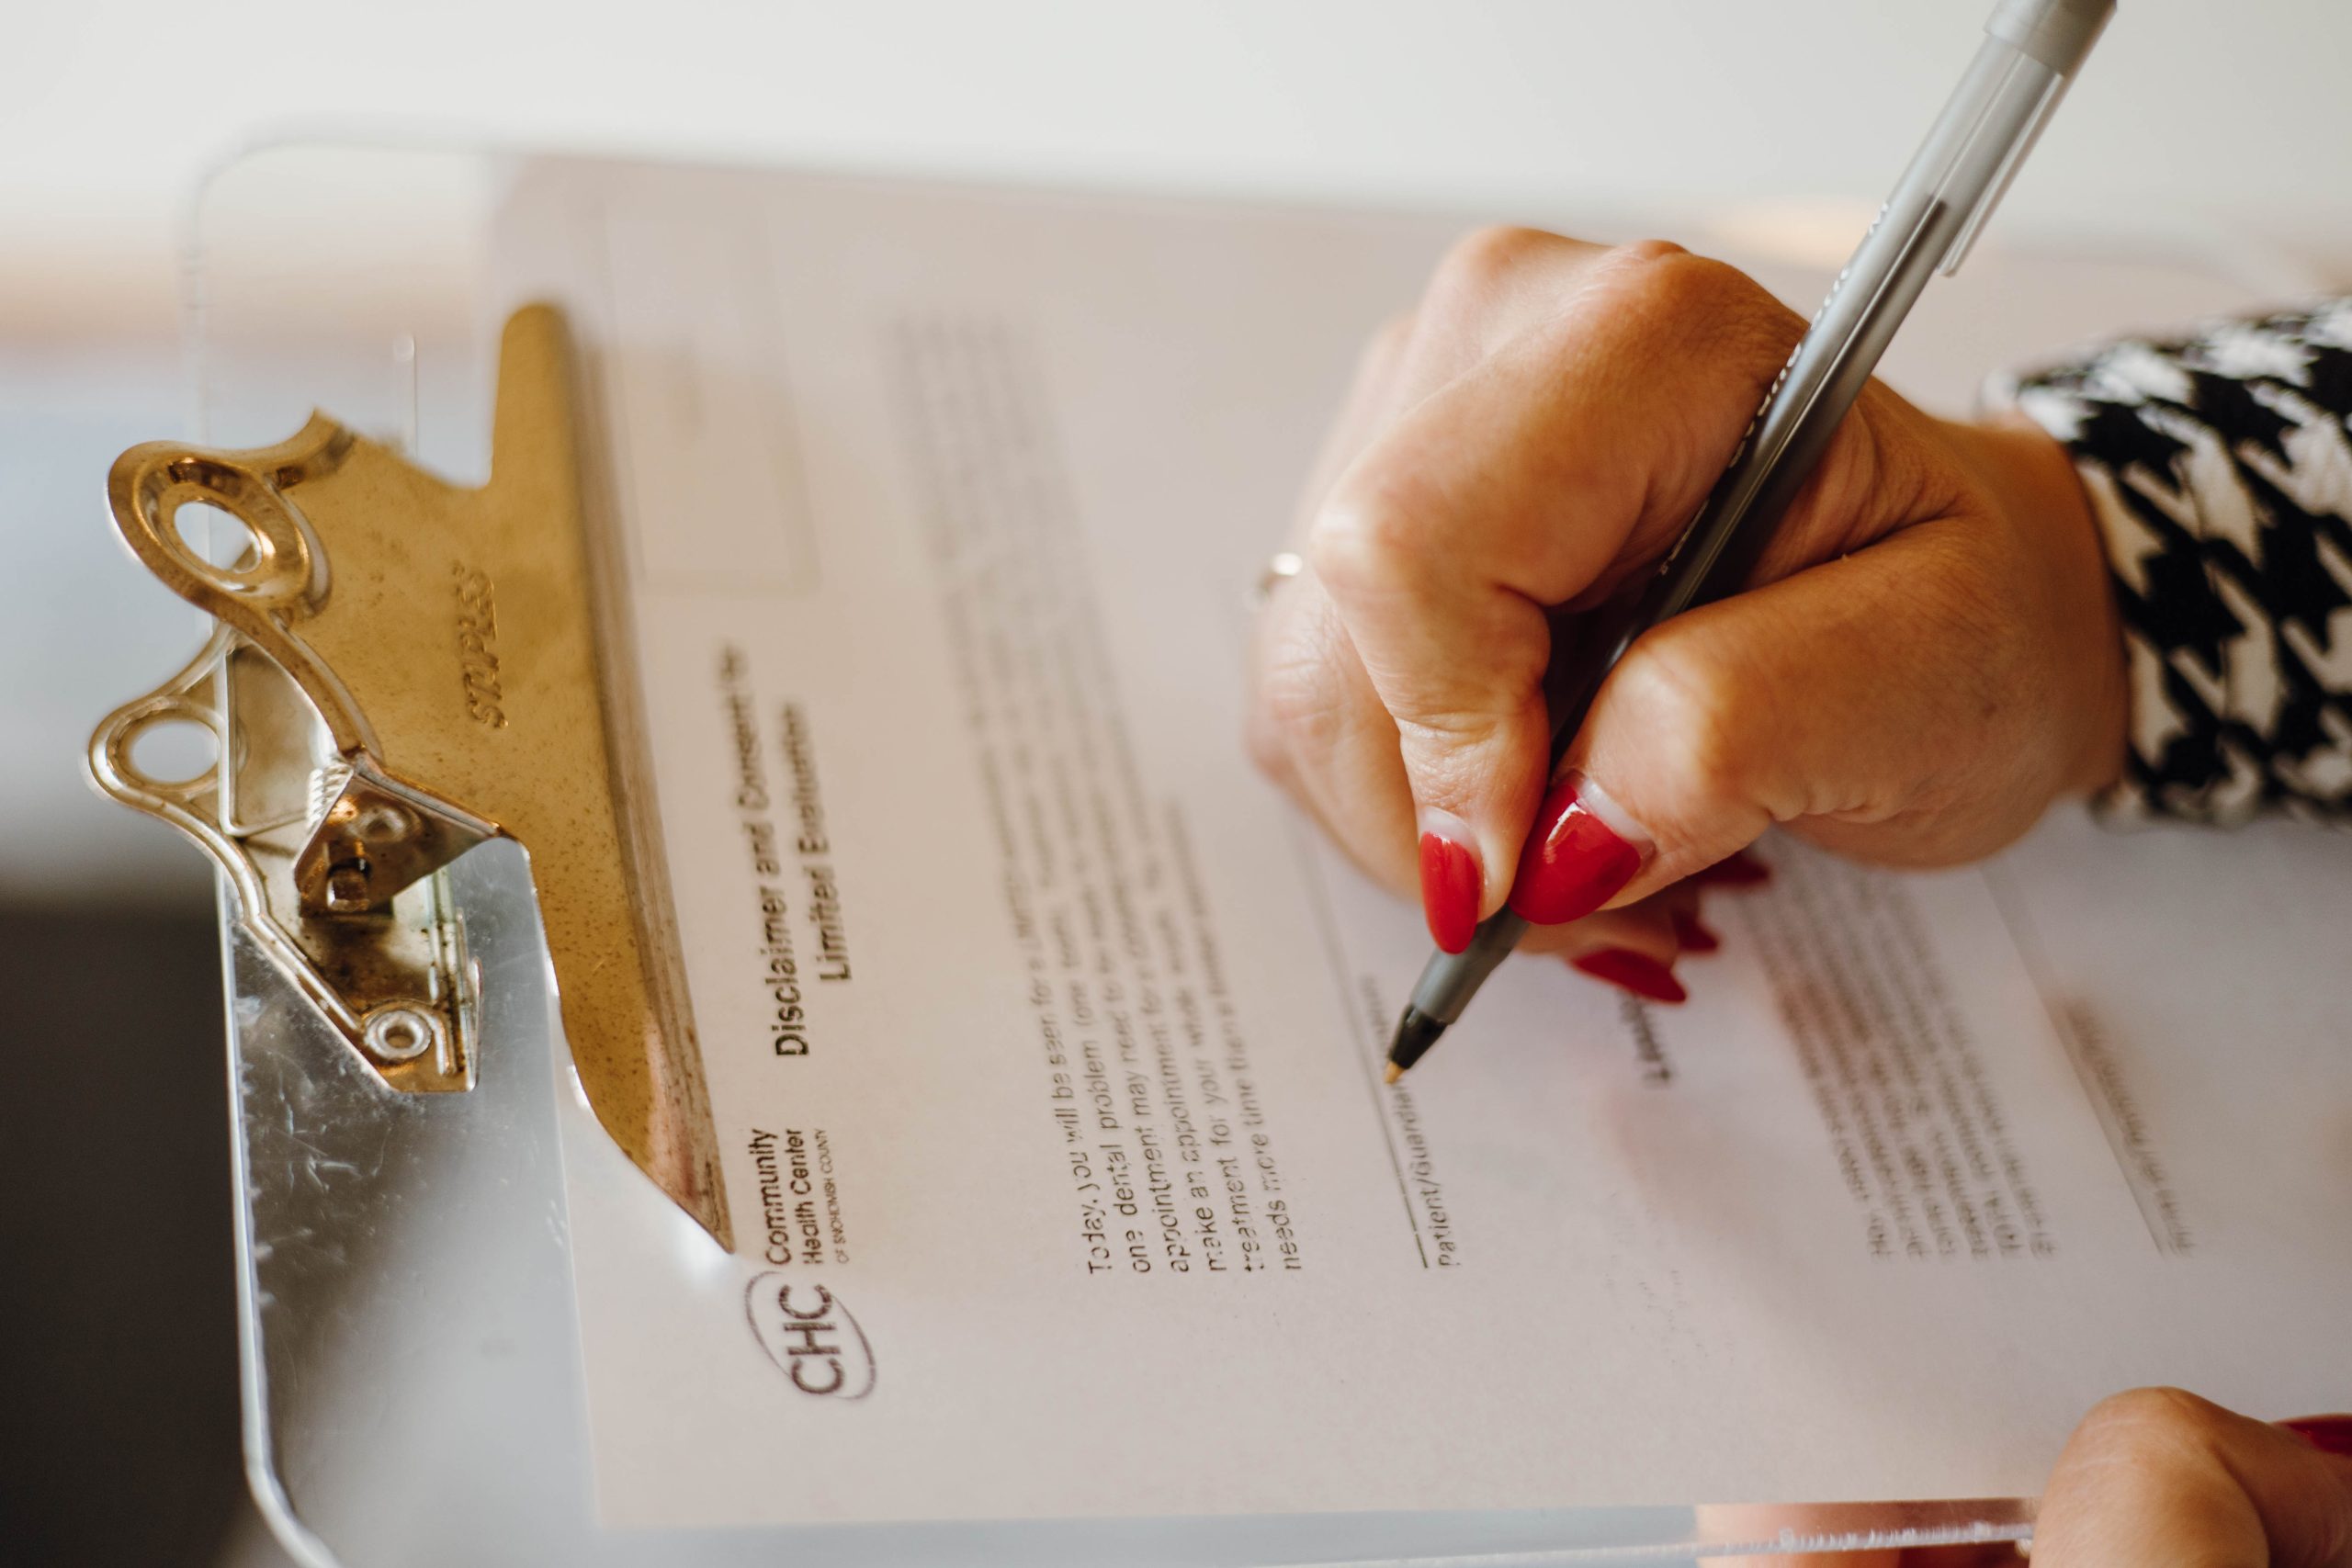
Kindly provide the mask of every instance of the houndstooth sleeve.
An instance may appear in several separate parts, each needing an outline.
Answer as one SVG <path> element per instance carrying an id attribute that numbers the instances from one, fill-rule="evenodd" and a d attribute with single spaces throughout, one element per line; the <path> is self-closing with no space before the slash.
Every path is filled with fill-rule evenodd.
<path id="1" fill-rule="evenodd" d="M 2218 324 L 2182 341 L 2109 344 L 2082 361 L 2025 374 L 1996 391 L 2070 448 L 2104 539 L 2127 643 L 2131 695 L 2129 755 L 2123 778 L 2098 805 L 2109 818 L 2236 822 L 2270 812 L 2352 820 L 2352 299 L 2312 310 Z"/>

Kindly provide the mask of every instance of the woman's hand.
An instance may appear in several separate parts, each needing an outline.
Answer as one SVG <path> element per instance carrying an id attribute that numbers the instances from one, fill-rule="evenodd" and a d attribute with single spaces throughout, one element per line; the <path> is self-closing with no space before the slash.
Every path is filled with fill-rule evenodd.
<path id="1" fill-rule="evenodd" d="M 1433 936 L 1452 949 L 1506 900 L 1571 950 L 1618 944 L 1671 959 L 1675 913 L 1657 896 L 1742 848 L 1774 822 L 1842 853 L 1894 865 L 1939 865 L 1986 855 L 2022 833 L 2058 795 L 2098 789 L 2120 770 L 2126 702 L 2120 635 L 2087 504 L 2061 447 L 2024 423 L 1959 424 L 1928 418 L 1875 382 L 1863 392 L 1741 594 L 1677 617 L 1642 638 L 1610 676 L 1553 780 L 1543 679 L 1558 637 L 1666 551 L 1705 496 L 1804 329 L 1804 321 L 1733 268 L 1656 243 L 1610 249 L 1523 230 L 1473 234 L 1442 264 L 1417 310 L 1374 343 L 1306 499 L 1306 571 L 1273 592 L 1260 628 L 1250 739 L 1254 755 L 1376 879 L 1421 891 Z M 1616 925 L 1569 927 L 1605 909 Z"/>
<path id="2" fill-rule="evenodd" d="M 2322 1416 L 2269 1426 L 2177 1390 L 2147 1387 L 2102 1401 L 2077 1427 L 2054 1467 L 2038 1510 L 2030 1562 L 2038 1568 L 2352 1568 L 2352 1416 Z M 1755 1568 L 2012 1568 L 2024 1560 L 2007 1547 L 1962 1547 L 1739 1559 Z M 1794 1510 L 1707 1510 L 1706 1525 L 1720 1539 L 1771 1539 L 1784 1528 L 1801 1534 L 1838 1528 L 1834 1520 Z"/>
<path id="3" fill-rule="evenodd" d="M 2352 1568 L 2352 1417 L 2335 1416 L 2271 1426 L 2245 1417 L 2176 1389 L 2142 1389 L 2104 1401 L 2077 1428 L 2057 1463 L 2041 1504 L 2032 1558 L 2038 1568 L 2184 1568 L 2237 1564 L 2295 1568 Z"/>

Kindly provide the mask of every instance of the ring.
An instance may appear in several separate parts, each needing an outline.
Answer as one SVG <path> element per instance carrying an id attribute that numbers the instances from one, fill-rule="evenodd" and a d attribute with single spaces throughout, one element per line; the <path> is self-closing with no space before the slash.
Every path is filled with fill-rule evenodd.
<path id="1" fill-rule="evenodd" d="M 1283 581 L 1297 577 L 1306 568 L 1304 557 L 1295 552 L 1283 551 L 1272 556 L 1260 577 L 1256 589 L 1256 600 L 1263 604 Z"/>

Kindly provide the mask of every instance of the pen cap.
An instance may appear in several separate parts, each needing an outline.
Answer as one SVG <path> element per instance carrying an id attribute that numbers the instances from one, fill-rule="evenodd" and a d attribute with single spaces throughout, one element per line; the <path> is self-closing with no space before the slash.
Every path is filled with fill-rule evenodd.
<path id="1" fill-rule="evenodd" d="M 2001 0 L 1985 27 L 1986 33 L 2040 62 L 2062 77 L 2075 75 L 2115 9 L 2114 0 Z"/>

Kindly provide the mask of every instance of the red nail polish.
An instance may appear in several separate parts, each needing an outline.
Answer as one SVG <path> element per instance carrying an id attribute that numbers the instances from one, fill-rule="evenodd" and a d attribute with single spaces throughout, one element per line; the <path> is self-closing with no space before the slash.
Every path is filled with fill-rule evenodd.
<path id="1" fill-rule="evenodd" d="M 1460 953 L 1467 947 L 1475 932 L 1481 897 L 1481 879 L 1476 859 L 1468 847 L 1435 832 L 1424 832 L 1419 839 L 1419 877 L 1428 929 L 1436 944 L 1448 954 Z"/>
<path id="2" fill-rule="evenodd" d="M 1665 1003 L 1680 1003 L 1687 999 L 1687 992 L 1668 965 L 1630 949 L 1604 949 L 1568 960 L 1579 971 L 1651 1000 Z"/>
<path id="3" fill-rule="evenodd" d="M 2300 1418 L 2279 1422 L 2279 1426 L 2292 1432 L 2324 1452 L 2352 1459 L 2352 1416 L 2335 1415 Z"/>
<path id="4" fill-rule="evenodd" d="M 1556 925 L 1593 913 L 1634 877 L 1642 860 L 1634 847 L 1604 824 L 1579 795 L 1580 775 L 1571 773 L 1555 783 L 1546 795 L 1522 852 L 1509 901 L 1513 910 L 1536 925 Z"/>
<path id="5" fill-rule="evenodd" d="M 1696 954 L 1713 953 L 1721 948 L 1721 939 L 1694 914 L 1676 911 L 1671 914 L 1672 926 L 1683 952 Z"/>
<path id="6" fill-rule="evenodd" d="M 1771 872 L 1768 864 L 1743 849 L 1716 863 L 1693 874 L 1692 880 L 1703 885 L 1735 887 L 1760 885 L 1770 881 Z"/>

